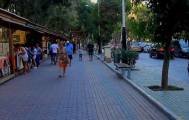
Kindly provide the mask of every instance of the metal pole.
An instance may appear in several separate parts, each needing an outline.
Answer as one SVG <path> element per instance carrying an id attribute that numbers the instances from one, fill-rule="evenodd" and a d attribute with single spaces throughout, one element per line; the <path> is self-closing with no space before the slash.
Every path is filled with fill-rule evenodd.
<path id="1" fill-rule="evenodd" d="M 122 0 L 122 48 L 126 50 L 127 48 L 127 46 L 126 41 L 127 43 L 126 38 L 126 26 L 125 13 L 125 0 Z"/>
<path id="2" fill-rule="evenodd" d="M 10 23 L 8 28 L 9 32 L 9 55 L 10 59 L 11 69 L 12 73 L 15 73 L 15 70 L 16 66 L 14 60 L 15 62 L 14 55 L 14 47 L 13 49 L 14 45 L 13 42 L 13 38 L 12 34 L 13 32 L 11 28 Z"/>
<path id="3" fill-rule="evenodd" d="M 98 0 L 98 47 L 99 45 L 98 53 L 101 54 L 102 52 L 101 48 L 102 49 L 101 47 L 103 45 L 101 43 L 100 30 L 100 0 Z"/>

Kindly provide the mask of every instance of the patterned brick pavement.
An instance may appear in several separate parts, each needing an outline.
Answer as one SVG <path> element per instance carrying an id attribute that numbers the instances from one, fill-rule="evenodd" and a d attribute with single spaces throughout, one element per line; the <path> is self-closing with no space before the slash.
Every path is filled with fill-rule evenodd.
<path id="1" fill-rule="evenodd" d="M 129 85 L 122 80 L 117 78 L 116 74 L 114 73 L 97 60 L 91 62 L 85 57 L 83 62 L 79 62 L 78 58 L 75 56 L 72 66 L 68 68 L 67 74 L 65 78 L 58 78 L 58 71 L 57 67 L 49 64 L 49 61 L 45 62 L 39 69 L 35 69 L 29 74 L 20 76 L 0 86 L 0 120 L 168 120 L 168 118 Z"/>

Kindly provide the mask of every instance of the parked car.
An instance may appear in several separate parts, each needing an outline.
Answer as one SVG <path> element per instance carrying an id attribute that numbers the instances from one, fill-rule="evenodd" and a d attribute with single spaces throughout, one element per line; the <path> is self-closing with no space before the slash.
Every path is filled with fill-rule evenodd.
<path id="1" fill-rule="evenodd" d="M 164 58 L 164 48 L 160 46 L 162 45 L 159 44 L 157 44 L 153 46 L 150 51 L 149 55 L 151 58 L 155 57 L 156 58 L 160 58 L 160 59 Z M 174 52 L 175 50 L 172 46 L 169 50 L 171 55 L 171 58 L 174 58 Z"/>
<path id="2" fill-rule="evenodd" d="M 153 44 L 151 43 L 146 43 L 146 44 L 143 48 L 143 52 L 147 53 L 151 52 L 150 51 L 153 46 Z"/>
<path id="3" fill-rule="evenodd" d="M 186 42 L 186 41 L 182 39 L 178 41 L 174 41 L 173 44 L 175 48 L 175 54 L 174 52 L 175 57 L 189 58 L 189 50 L 188 52 L 189 47 L 188 46 L 188 42 Z"/>
<path id="4" fill-rule="evenodd" d="M 143 49 L 140 45 L 139 42 L 131 42 L 129 47 L 130 51 L 141 52 L 143 51 Z"/>

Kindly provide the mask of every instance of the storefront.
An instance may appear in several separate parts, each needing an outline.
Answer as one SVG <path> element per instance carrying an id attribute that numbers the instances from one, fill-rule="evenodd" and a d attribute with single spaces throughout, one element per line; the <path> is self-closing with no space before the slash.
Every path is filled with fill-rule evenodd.
<path id="1" fill-rule="evenodd" d="M 23 69 L 23 65 L 22 58 L 18 53 L 18 51 L 16 47 L 15 46 L 19 44 L 20 45 L 25 45 L 27 40 L 26 41 L 26 37 L 27 31 L 19 30 L 15 30 L 12 35 L 13 39 L 14 51 L 14 55 L 15 67 L 15 71 L 19 71 Z"/>
<path id="2" fill-rule="evenodd" d="M 11 71 L 10 56 L 10 52 L 9 35 L 9 28 L 3 27 L 1 25 L 0 30 L 0 77 L 5 77 L 9 75 L 15 71 L 15 70 L 19 70 L 23 69 L 22 59 L 21 58 L 16 52 L 15 47 L 14 49 L 14 45 L 19 44 L 25 44 L 26 40 L 26 32 L 24 31 L 19 30 L 15 30 L 12 35 L 13 44 L 13 48 L 14 50 L 12 59 L 11 63 L 12 61 L 12 66 L 15 66 L 11 68 L 15 69 Z"/>
<path id="3" fill-rule="evenodd" d="M 5 10 L 0 8 L 0 81 L 1 79 L 1 78 L 15 73 L 19 70 L 23 68 L 22 60 L 18 55 L 16 51 L 17 51 L 15 45 L 18 44 L 24 45 L 28 42 L 29 44 L 27 45 L 31 45 L 30 43 L 31 41 L 29 40 L 33 39 L 36 40 L 36 43 L 39 43 L 44 53 L 47 54 L 48 52 L 48 45 L 49 41 L 54 39 L 55 38 L 60 38 L 61 40 L 61 36 L 53 32 L 51 32 L 46 28 L 42 26 L 35 24 L 28 20 L 15 14 L 9 12 Z M 32 34 L 35 34 L 30 36 L 34 38 L 29 39 L 26 37 Z"/>
<path id="4" fill-rule="evenodd" d="M 0 77 L 3 77 L 11 74 L 10 68 L 9 55 L 9 43 L 8 36 L 7 32 L 8 34 L 8 29 L 4 27 L 0 26 Z"/>

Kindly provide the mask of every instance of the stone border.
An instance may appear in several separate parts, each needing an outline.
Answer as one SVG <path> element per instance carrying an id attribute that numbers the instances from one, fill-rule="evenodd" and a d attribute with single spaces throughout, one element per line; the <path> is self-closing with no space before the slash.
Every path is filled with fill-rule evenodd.
<path id="1" fill-rule="evenodd" d="M 16 73 L 8 75 L 8 76 L 0 78 L 0 85 L 1 85 L 9 81 L 14 78 L 19 76 L 19 72 L 16 72 Z M 47 58 L 44 58 L 41 63 L 42 63 L 48 60 L 48 56 Z"/>
<path id="2" fill-rule="evenodd" d="M 12 74 L 5 77 L 1 78 L 0 79 L 0 85 L 5 83 L 6 82 L 7 82 L 15 77 L 15 74 Z"/>
<path id="3" fill-rule="evenodd" d="M 167 115 L 169 119 L 174 120 L 179 120 L 179 117 L 171 111 L 169 110 L 163 105 L 158 101 L 151 96 L 136 84 L 131 80 L 127 78 L 123 77 L 124 80 L 129 84 L 136 90 L 151 103 L 155 105 L 158 109 Z M 114 72 L 117 74 L 121 74 L 113 68 L 102 60 L 101 59 L 99 56 L 95 55 L 99 60 L 103 63 Z"/>

